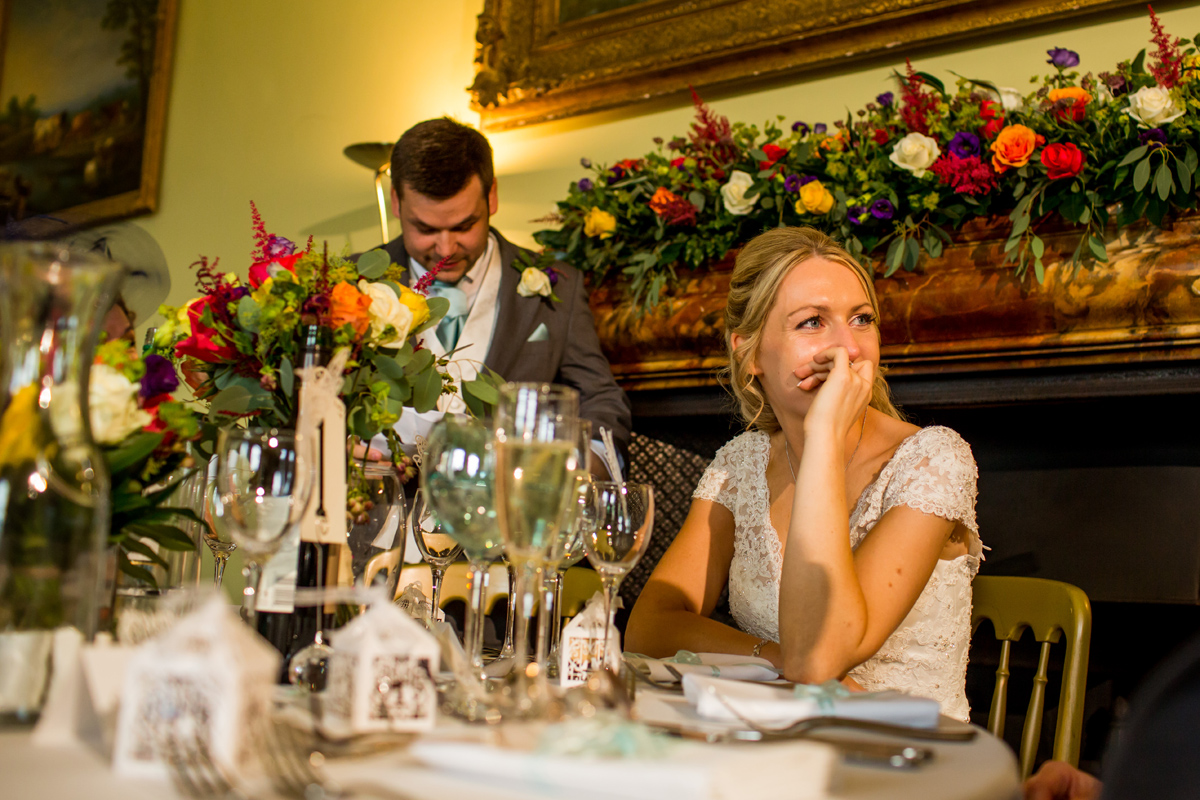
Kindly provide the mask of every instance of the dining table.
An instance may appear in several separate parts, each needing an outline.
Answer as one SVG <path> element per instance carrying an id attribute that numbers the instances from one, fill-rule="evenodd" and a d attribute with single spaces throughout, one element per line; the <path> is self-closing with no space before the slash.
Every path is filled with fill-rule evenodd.
<path id="1" fill-rule="evenodd" d="M 382 800 L 512 800 L 561 797 L 575 800 L 624 797 L 619 785 L 620 759 L 602 772 L 580 770 L 578 786 L 548 785 L 527 774 L 524 781 L 443 765 L 439 769 L 420 756 L 420 742 L 483 741 L 514 722 L 493 726 L 466 723 L 443 715 L 432 733 L 410 739 L 394 747 L 363 754 L 326 759 L 322 768 L 327 777 L 345 789 L 343 796 Z M 780 796 L 853 800 L 1015 800 L 1022 795 L 1016 760 L 1008 744 L 979 728 L 970 742 L 913 741 L 909 743 L 929 749 L 933 757 L 918 766 L 899 768 L 853 761 L 841 756 L 835 743 L 833 765 L 828 787 L 796 786 L 795 791 Z M 56 746 L 35 744 L 29 728 L 0 729 L 0 796 L 8 800 L 54 800 L 70 798 L 93 800 L 168 800 L 188 797 L 169 779 L 132 778 L 116 774 L 98 748 L 78 742 Z M 808 742 L 685 742 L 693 764 L 713 765 L 755 754 L 756 775 L 746 775 L 745 794 L 713 793 L 712 798 L 754 797 L 755 779 L 770 778 L 769 772 L 794 763 Z M 830 731 L 820 737 L 828 741 L 904 743 L 893 736 L 859 731 Z M 239 786 L 245 799 L 278 797 L 264 779 L 251 779 Z M 648 689 L 639 693 L 639 704 L 670 700 L 667 694 Z M 595 779 L 596 774 L 614 777 Z"/>

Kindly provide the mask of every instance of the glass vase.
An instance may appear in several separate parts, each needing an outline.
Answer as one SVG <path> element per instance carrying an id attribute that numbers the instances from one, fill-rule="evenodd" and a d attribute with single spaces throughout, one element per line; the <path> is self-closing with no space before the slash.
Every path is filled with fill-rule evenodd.
<path id="1" fill-rule="evenodd" d="M 0 721 L 34 721 L 41 709 L 50 670 L 55 629 L 72 626 L 88 641 L 96 634 L 106 596 L 106 549 L 110 518 L 108 471 L 91 434 L 88 411 L 88 379 L 97 333 L 122 276 L 122 268 L 112 261 L 47 244 L 24 243 L 0 245 L 0 331 L 2 335 L 0 409 Z"/>

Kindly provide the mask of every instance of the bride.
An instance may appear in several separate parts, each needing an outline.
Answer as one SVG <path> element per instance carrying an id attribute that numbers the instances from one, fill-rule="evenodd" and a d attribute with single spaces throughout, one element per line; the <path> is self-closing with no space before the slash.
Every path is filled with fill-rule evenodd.
<path id="1" fill-rule="evenodd" d="M 778 228 L 753 239 L 739 254 L 732 277 L 725 317 L 731 387 L 748 430 L 723 446 L 701 479 L 685 523 L 642 591 L 628 622 L 626 647 L 632 651 L 666 658 L 680 650 L 758 655 L 774 663 L 788 680 L 815 684 L 834 678 L 869 691 L 894 689 L 939 700 L 943 713 L 966 721 L 969 711 L 964 689 L 971 617 L 971 583 L 980 563 L 982 546 L 975 523 L 976 466 L 967 443 L 946 427 L 919 428 L 904 421 L 893 405 L 881 371 L 877 300 L 870 275 L 833 240 L 812 228 Z M 727 581 L 731 611 L 741 631 L 709 618 Z"/>

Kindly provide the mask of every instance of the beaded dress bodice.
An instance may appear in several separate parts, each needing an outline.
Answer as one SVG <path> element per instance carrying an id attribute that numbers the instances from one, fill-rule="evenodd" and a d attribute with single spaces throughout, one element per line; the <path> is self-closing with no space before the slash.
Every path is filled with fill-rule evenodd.
<path id="1" fill-rule="evenodd" d="M 968 531 L 968 553 L 952 560 L 939 560 L 929 580 L 906 617 L 875 655 L 849 672 L 867 691 L 891 689 L 938 699 L 944 714 L 966 721 L 970 713 L 964 690 L 971 617 L 971 583 L 983 555 L 975 517 L 977 468 L 969 447 L 956 432 L 942 426 L 922 429 L 903 441 L 872 483 L 864 489 L 849 519 L 850 544 L 855 550 L 886 512 L 901 505 L 961 523 Z M 729 573 L 730 610 L 742 630 L 778 642 L 778 605 L 783 547 L 770 519 L 766 471 L 770 450 L 769 435 L 758 430 L 741 434 L 721 448 L 700 481 L 693 497 L 714 501 L 728 508 L 735 518 L 735 545 Z"/>

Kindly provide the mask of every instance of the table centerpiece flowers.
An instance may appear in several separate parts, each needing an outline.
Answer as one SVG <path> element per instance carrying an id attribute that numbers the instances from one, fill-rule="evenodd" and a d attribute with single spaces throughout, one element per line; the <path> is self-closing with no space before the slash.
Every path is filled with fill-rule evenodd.
<path id="1" fill-rule="evenodd" d="M 1169 37 L 1151 7 L 1153 53 L 1142 52 L 1106 72 L 1079 74 L 1080 55 L 1064 47 L 1048 50 L 1050 74 L 1030 79 L 1036 87 L 1029 93 L 959 76 L 952 90 L 934 76 L 907 65 L 896 92 L 888 92 L 831 125 L 781 116 L 758 127 L 720 117 L 693 92 L 697 115 L 687 137 L 655 138 L 656 149 L 644 156 L 607 165 L 580 162 L 593 173 L 572 183 L 551 219 L 561 226 L 533 234 L 540 244 L 599 283 L 620 275 L 632 305 L 648 310 L 658 304 L 663 291 L 679 281 L 678 269 L 697 269 L 718 260 L 768 227 L 811 224 L 840 240 L 854 256 L 889 275 L 900 269 L 917 270 L 923 253 L 936 259 L 962 225 L 979 218 L 1008 217 L 1006 258 L 1020 278 L 1044 276 L 1044 231 L 1066 227 L 1079 233 L 1071 263 L 1075 269 L 1107 260 L 1104 232 L 1111 222 L 1121 228 L 1143 219 L 1159 226 L 1173 214 L 1196 209 L 1200 123 L 1200 42 Z"/>

